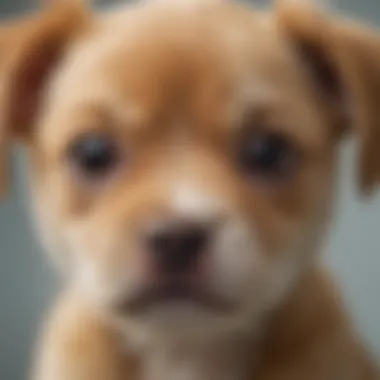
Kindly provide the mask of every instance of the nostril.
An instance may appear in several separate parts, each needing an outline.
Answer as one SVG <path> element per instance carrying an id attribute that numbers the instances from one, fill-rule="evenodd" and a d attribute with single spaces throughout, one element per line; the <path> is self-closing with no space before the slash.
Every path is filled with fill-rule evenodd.
<path id="1" fill-rule="evenodd" d="M 207 236 L 206 231 L 201 229 L 202 228 L 194 228 L 187 231 L 183 234 L 182 241 L 181 243 L 183 251 L 196 252 L 200 252 L 205 246 L 207 242 Z"/>
<path id="2" fill-rule="evenodd" d="M 190 270 L 197 262 L 199 257 L 206 248 L 208 241 L 208 232 L 204 227 L 196 224 L 172 221 L 172 222 L 161 225 L 161 227 L 151 232 L 148 240 L 149 250 L 154 256 L 157 263 L 162 270 L 167 271 L 181 271 Z"/>

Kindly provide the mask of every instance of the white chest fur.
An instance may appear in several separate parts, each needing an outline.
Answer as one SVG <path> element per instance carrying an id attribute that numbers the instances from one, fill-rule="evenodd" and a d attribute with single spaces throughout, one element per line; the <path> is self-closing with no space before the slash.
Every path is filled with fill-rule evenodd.
<path id="1" fill-rule="evenodd" d="M 253 362 L 246 356 L 251 356 L 252 360 L 254 355 L 247 355 L 234 346 L 226 348 L 217 345 L 214 347 L 208 347 L 202 346 L 189 348 L 185 349 L 172 347 L 173 348 L 162 347 L 149 350 L 143 362 L 143 373 L 142 380 L 244 380 L 248 369 Z"/>

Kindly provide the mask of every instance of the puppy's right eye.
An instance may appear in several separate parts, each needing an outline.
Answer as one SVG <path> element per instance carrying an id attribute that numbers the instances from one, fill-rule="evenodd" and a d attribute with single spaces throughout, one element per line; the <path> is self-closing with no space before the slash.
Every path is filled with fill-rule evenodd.
<path id="1" fill-rule="evenodd" d="M 110 174 L 116 167 L 120 160 L 120 154 L 116 142 L 108 136 L 98 133 L 94 133 L 83 136 L 75 141 L 69 149 L 69 160 L 76 170 L 82 175 L 89 179 L 98 180 Z"/>

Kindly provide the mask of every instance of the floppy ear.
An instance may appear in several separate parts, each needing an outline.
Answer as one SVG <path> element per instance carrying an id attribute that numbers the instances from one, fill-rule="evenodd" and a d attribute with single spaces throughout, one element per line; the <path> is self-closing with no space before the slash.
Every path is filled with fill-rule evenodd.
<path id="1" fill-rule="evenodd" d="M 322 100 L 335 118 L 335 125 L 337 137 L 346 130 L 355 132 L 359 140 L 358 178 L 360 189 L 364 194 L 369 194 L 380 181 L 380 32 L 374 29 L 367 28 L 358 23 L 323 14 L 314 8 L 307 2 L 279 0 L 277 9 L 278 23 L 311 73 Z"/>
<path id="2" fill-rule="evenodd" d="M 0 28 L 0 193 L 4 194 L 7 188 L 8 176 L 8 159 L 11 140 L 16 139 L 26 142 L 32 133 L 33 126 L 43 101 L 43 91 L 47 81 L 69 44 L 77 34 L 81 32 L 89 19 L 88 14 L 81 1 L 72 0 L 55 1 L 46 9 L 29 17 L 9 22 Z"/>

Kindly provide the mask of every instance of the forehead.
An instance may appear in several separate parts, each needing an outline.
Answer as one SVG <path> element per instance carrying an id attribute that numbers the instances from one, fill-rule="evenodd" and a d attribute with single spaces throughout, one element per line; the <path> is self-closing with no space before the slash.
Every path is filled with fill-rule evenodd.
<path id="1" fill-rule="evenodd" d="M 249 108 L 271 107 L 284 117 L 283 112 L 314 112 L 310 107 L 313 94 L 301 66 L 277 28 L 274 17 L 267 13 L 255 12 L 235 4 L 208 4 L 195 2 L 157 2 L 153 4 L 142 4 L 99 15 L 92 29 L 71 49 L 50 89 L 48 106 L 61 121 L 83 113 L 88 109 L 101 108 L 125 118 L 147 119 L 159 117 L 180 117 L 185 115 L 194 119 L 217 123 L 232 124 Z M 316 115 L 304 115 L 314 120 Z"/>

